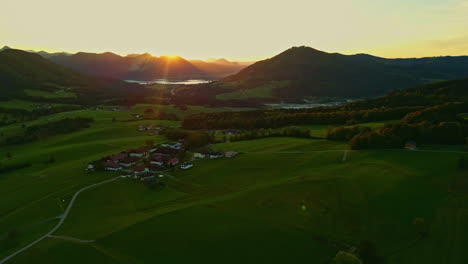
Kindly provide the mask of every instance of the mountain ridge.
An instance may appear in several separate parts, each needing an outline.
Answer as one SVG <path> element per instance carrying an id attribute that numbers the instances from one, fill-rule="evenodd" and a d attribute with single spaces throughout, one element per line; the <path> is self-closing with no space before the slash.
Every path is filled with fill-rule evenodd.
<path id="1" fill-rule="evenodd" d="M 242 89 L 256 88 L 274 81 L 291 81 L 288 87 L 274 90 L 273 92 L 276 97 L 292 100 L 299 100 L 307 96 L 363 97 L 379 96 L 394 90 L 409 88 L 436 80 L 454 79 L 468 77 L 468 56 L 448 57 L 439 57 L 399 59 L 387 59 L 365 54 L 345 55 L 337 53 L 328 53 L 308 47 L 302 46 L 290 48 L 271 58 L 257 62 L 245 68 L 238 73 L 222 79 L 222 83 L 243 83 Z"/>

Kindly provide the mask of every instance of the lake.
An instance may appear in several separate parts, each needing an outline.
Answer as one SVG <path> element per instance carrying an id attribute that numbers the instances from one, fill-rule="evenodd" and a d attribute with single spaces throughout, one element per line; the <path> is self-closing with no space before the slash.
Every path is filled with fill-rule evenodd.
<path id="1" fill-rule="evenodd" d="M 144 85 L 151 84 L 158 84 L 177 85 L 186 85 L 197 84 L 208 83 L 212 81 L 210 80 L 201 80 L 197 79 L 185 80 L 176 80 L 158 79 L 154 79 L 156 80 L 148 81 L 128 80 L 124 80 L 127 82 L 136 83 Z"/>

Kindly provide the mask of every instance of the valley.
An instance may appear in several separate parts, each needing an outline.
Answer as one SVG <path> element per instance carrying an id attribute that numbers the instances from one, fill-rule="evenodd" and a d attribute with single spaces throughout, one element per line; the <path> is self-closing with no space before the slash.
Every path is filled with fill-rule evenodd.
<path id="1" fill-rule="evenodd" d="M 151 74 L 136 81 L 110 78 L 95 68 L 88 68 L 89 63 L 107 69 L 131 58 L 107 53 L 70 55 L 86 58 L 83 70 L 27 52 L 9 49 L 0 52 L 0 182 L 0 263 L 240 263 L 333 263 L 341 251 L 354 256 L 366 264 L 444 263 L 455 264 L 466 262 L 465 246 L 467 241 L 468 174 L 468 79 L 464 79 L 464 57 L 458 58 L 459 67 L 447 67 L 454 62 L 447 58 L 437 58 L 437 66 L 428 66 L 430 59 L 412 60 L 389 60 L 361 55 L 330 54 L 304 47 L 294 47 L 270 59 L 246 66 L 236 74 L 214 80 L 163 78 Z M 306 74 L 312 67 L 324 74 L 319 77 Z M 157 65 L 162 58 L 142 54 Z M 342 70 L 343 65 L 362 68 L 358 71 Z M 373 79 L 366 74 L 383 74 Z M 282 73 L 275 72 L 277 68 L 287 69 Z M 438 78 L 451 80 L 428 82 Z"/>

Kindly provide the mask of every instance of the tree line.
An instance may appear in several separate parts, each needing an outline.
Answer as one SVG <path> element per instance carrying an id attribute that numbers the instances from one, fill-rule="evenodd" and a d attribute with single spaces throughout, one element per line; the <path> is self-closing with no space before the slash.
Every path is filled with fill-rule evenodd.
<path id="1" fill-rule="evenodd" d="M 203 113 L 192 115 L 186 118 L 183 122 L 183 128 L 190 129 L 216 129 L 239 128 L 245 129 L 266 128 L 275 128 L 287 126 L 298 125 L 325 124 L 353 124 L 367 122 L 396 119 L 400 119 L 408 114 L 422 109 L 422 107 L 403 107 L 391 108 L 381 107 L 367 110 L 336 111 L 330 112 L 320 108 L 315 112 L 309 112 L 312 110 L 306 110 L 302 112 L 257 110 L 258 111 L 231 112 Z"/>
<path id="2" fill-rule="evenodd" d="M 26 127 L 24 127 L 24 131 L 22 135 L 16 135 L 5 139 L 5 144 L 19 144 L 32 142 L 38 140 L 44 139 L 58 134 L 64 134 L 74 132 L 89 127 L 94 120 L 91 118 L 79 117 L 74 118 L 67 118 L 43 124 Z"/>

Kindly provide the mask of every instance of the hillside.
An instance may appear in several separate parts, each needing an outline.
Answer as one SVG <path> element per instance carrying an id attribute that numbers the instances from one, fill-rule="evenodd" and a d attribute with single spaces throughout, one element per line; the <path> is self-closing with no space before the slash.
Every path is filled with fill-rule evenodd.
<path id="1" fill-rule="evenodd" d="M 455 80 L 438 82 L 419 86 L 410 89 L 395 91 L 381 97 L 330 107 L 318 107 L 306 109 L 269 109 L 241 112 L 207 113 L 202 113 L 190 116 L 184 120 L 183 126 L 188 129 L 213 129 L 236 128 L 272 128 L 293 125 L 309 125 L 313 124 L 332 125 L 354 124 L 387 120 L 400 120 L 408 115 L 417 114 L 418 118 L 411 118 L 420 121 L 426 121 L 435 123 L 449 121 L 456 121 L 457 114 L 468 113 L 468 79 Z"/>
<path id="2" fill-rule="evenodd" d="M 272 58 L 260 61 L 244 69 L 237 74 L 224 78 L 221 82 L 239 84 L 239 89 L 253 89 L 276 81 L 287 81 L 291 83 L 286 87 L 277 88 L 273 90 L 273 97 L 289 100 L 298 100 L 308 96 L 361 97 L 368 97 L 382 95 L 390 91 L 409 88 L 436 80 L 444 80 L 468 77 L 468 57 L 440 57 L 416 59 L 386 59 L 365 54 L 349 55 L 322 52 L 308 47 L 293 47 Z"/>
<path id="3" fill-rule="evenodd" d="M 143 54 L 132 54 L 124 57 L 109 52 L 100 54 L 80 52 L 72 55 L 62 54 L 64 55 L 49 56 L 50 60 L 81 72 L 98 76 L 111 77 L 111 78 L 147 81 L 157 79 L 215 79 L 227 76 L 236 73 L 245 67 L 236 63 L 231 63 L 227 61 L 217 61 L 211 62 L 195 60 L 187 60 L 178 56 L 168 56 L 154 57 L 147 53 Z"/>
<path id="4" fill-rule="evenodd" d="M 7 49 L 0 52 L 0 91 L 4 100 L 18 98 L 23 98 L 28 97 L 25 90 L 49 92 L 66 91 L 75 93 L 80 99 L 94 99 L 103 98 L 110 99 L 123 96 L 130 97 L 143 93 L 145 89 L 141 86 L 136 84 L 130 84 L 119 80 L 93 77 L 80 73 L 57 64 L 45 59 L 39 55 L 19 50 L 11 49 Z"/>

